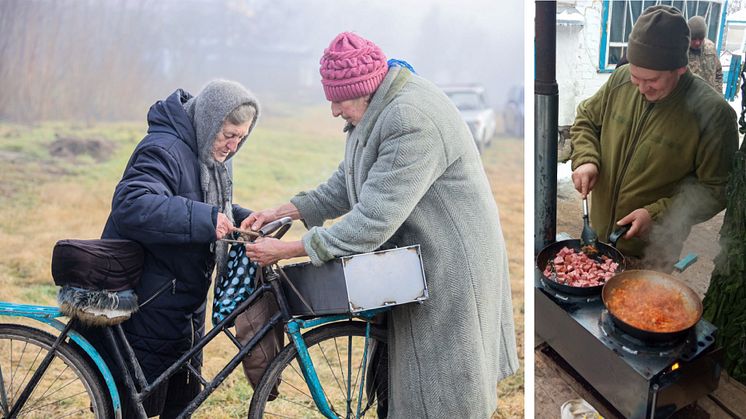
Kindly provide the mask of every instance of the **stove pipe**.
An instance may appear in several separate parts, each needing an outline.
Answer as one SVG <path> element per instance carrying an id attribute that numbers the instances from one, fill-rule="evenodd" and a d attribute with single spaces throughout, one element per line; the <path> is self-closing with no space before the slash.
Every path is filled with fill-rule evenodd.
<path id="1" fill-rule="evenodd" d="M 535 153 L 535 215 L 534 219 L 535 231 L 535 255 L 547 245 L 555 241 L 556 235 L 558 127 L 558 86 L 556 80 L 556 1 L 536 1 L 535 28 Z"/>

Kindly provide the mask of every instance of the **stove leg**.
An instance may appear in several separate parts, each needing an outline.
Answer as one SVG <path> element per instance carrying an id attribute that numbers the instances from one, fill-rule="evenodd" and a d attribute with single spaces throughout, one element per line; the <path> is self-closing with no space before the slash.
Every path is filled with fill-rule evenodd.
<path id="1" fill-rule="evenodd" d="M 651 401 L 650 412 L 648 416 L 650 419 L 654 419 L 655 415 L 657 400 L 658 393 L 659 389 L 659 385 L 657 384 L 653 384 L 652 389 L 652 399 Z"/>

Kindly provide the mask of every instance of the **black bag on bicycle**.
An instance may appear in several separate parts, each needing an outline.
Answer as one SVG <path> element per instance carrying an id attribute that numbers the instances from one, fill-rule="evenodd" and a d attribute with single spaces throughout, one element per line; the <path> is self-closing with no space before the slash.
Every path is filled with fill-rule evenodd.
<path id="1" fill-rule="evenodd" d="M 128 318 L 138 308 L 137 297 L 133 289 L 141 278 L 144 261 L 144 251 L 138 243 L 128 240 L 106 239 L 82 240 L 69 239 L 58 241 L 54 248 L 52 256 L 52 274 L 55 284 L 61 287 L 58 296 L 58 302 L 62 312 L 72 318 L 77 318 L 88 325 L 111 325 L 120 323 Z"/>

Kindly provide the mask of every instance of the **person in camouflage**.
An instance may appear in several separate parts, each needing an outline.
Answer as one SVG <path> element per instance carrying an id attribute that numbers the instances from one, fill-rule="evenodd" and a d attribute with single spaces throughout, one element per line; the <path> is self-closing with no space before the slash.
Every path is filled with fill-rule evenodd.
<path id="1" fill-rule="evenodd" d="M 691 38 L 689 52 L 688 51 L 689 62 L 688 66 L 691 72 L 701 77 L 718 92 L 722 94 L 723 88 L 723 80 L 722 67 L 717 53 L 717 49 L 714 43 L 710 40 L 706 38 L 707 28 L 705 20 L 702 16 L 694 16 L 688 22 Z"/>

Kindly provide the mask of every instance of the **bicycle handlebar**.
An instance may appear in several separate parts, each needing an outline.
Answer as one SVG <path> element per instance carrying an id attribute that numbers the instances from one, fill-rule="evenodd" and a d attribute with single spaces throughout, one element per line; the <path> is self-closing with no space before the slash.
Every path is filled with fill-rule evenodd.
<path id="1" fill-rule="evenodd" d="M 278 230 L 280 230 L 274 237 L 279 239 L 283 235 L 284 235 L 292 221 L 291 217 L 284 217 L 267 224 L 258 230 L 259 236 L 267 236 Z"/>

